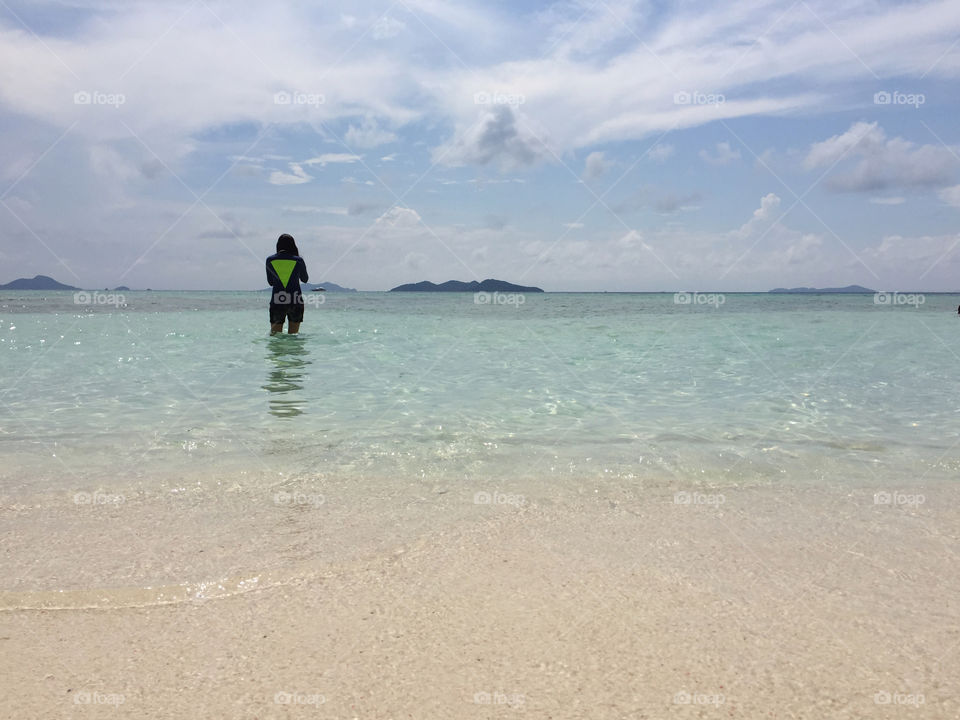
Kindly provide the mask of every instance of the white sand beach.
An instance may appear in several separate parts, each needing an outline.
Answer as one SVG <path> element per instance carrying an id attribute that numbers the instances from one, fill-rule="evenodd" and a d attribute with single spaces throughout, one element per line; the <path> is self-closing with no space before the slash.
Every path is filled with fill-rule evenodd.
<path id="1" fill-rule="evenodd" d="M 518 716 L 544 718 L 775 717 L 790 718 L 957 717 L 960 677 L 953 671 L 960 648 L 956 492 L 929 488 L 919 504 L 876 504 L 872 489 L 762 488 L 674 496 L 676 488 L 620 497 L 590 493 L 476 508 L 471 521 L 453 526 L 440 519 L 458 500 L 447 493 L 431 509 L 438 521 L 404 542 L 340 562 L 315 561 L 219 589 L 185 592 L 160 605 L 156 591 L 110 590 L 61 594 L 60 609 L 24 609 L 56 606 L 55 593 L 7 592 L 2 595 L 0 672 L 6 688 L 0 703 L 2 717 L 273 718 L 497 718 Z M 319 523 L 315 514 L 296 522 Z M 21 551 L 7 543 L 9 558 Z"/>

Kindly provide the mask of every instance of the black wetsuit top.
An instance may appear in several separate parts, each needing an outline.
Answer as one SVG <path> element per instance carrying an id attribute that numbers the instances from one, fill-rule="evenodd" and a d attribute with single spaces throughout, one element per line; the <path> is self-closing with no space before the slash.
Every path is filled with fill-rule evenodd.
<path id="1" fill-rule="evenodd" d="M 300 281 L 308 282 L 308 275 L 304 260 L 299 256 L 289 252 L 279 252 L 266 258 L 266 275 L 272 289 L 271 300 L 271 305 L 286 305 L 296 303 L 302 304 Z"/>

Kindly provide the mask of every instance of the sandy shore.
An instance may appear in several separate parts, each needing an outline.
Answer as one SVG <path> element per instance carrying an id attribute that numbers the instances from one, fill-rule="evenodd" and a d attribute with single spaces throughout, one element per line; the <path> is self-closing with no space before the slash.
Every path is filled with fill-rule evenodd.
<path id="1" fill-rule="evenodd" d="M 481 506 L 467 523 L 434 523 L 408 542 L 337 563 L 321 562 L 223 594 L 159 604 L 116 601 L 102 608 L 32 609 L 27 587 L 4 593 L 0 621 L 0 716 L 20 719 L 65 717 L 230 718 L 625 718 L 712 717 L 773 718 L 960 717 L 960 595 L 957 494 L 949 488 L 926 490 L 923 504 L 876 504 L 871 489 L 850 490 L 759 488 L 690 495 L 675 503 L 674 489 L 634 497 L 580 493 L 546 502 Z"/>

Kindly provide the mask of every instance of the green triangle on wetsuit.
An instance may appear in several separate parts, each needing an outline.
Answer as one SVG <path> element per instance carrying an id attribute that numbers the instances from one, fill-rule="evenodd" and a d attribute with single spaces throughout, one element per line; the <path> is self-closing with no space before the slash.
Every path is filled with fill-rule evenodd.
<path id="1" fill-rule="evenodd" d="M 296 267 L 297 261 L 288 259 L 275 259 L 270 262 L 285 288 L 287 287 L 291 275 Z"/>

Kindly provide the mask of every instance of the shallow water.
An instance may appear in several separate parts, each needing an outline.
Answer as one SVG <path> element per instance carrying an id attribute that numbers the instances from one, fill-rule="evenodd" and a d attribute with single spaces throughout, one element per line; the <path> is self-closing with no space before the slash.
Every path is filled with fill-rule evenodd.
<path id="1" fill-rule="evenodd" d="M 268 336 L 264 293 L 124 292 L 125 306 L 73 304 L 73 293 L 6 293 L 0 296 L 0 491 L 12 494 L 163 486 L 185 477 L 324 475 L 384 482 L 584 477 L 708 479 L 712 483 L 886 479 L 898 482 L 955 477 L 960 469 L 960 325 L 954 296 L 927 296 L 920 307 L 876 305 L 872 295 L 842 296 L 725 295 L 722 306 L 675 304 L 673 294 L 527 294 L 519 304 L 477 304 L 472 294 L 327 293 L 308 309 L 301 336 Z"/>
<path id="2" fill-rule="evenodd" d="M 309 581 L 366 557 L 390 557 L 427 536 L 490 523 L 509 514 L 575 509 L 583 501 L 615 515 L 631 505 L 658 515 L 663 504 L 690 505 L 694 512 L 747 512 L 757 520 L 783 514 L 784 503 L 805 514 L 814 502 L 825 519 L 843 502 L 887 520 L 942 509 L 960 470 L 957 297 L 929 295 L 920 307 L 877 305 L 871 296 L 726 295 L 722 305 L 675 304 L 673 295 L 531 294 L 510 304 L 478 303 L 470 294 L 329 294 L 311 300 L 300 337 L 269 336 L 265 293 L 124 293 L 126 305 L 74 305 L 72 293 L 21 293 L 0 295 L 0 530 L 8 573 L 0 591 L 1 609 L 129 607 L 192 602 Z M 742 500 L 748 488 L 773 491 Z"/>

